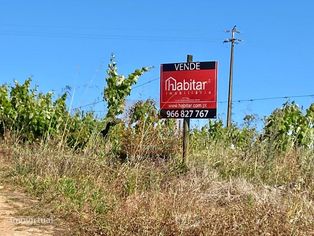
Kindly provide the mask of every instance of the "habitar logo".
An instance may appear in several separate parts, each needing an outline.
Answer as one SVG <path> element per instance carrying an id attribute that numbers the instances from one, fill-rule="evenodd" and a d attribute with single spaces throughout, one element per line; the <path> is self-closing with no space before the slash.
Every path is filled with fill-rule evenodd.
<path id="1" fill-rule="evenodd" d="M 177 82 L 176 78 L 170 77 L 166 80 L 165 81 L 165 91 L 200 91 L 205 90 L 205 86 L 207 83 L 207 81 L 196 81 L 192 79 L 188 80 L 184 80 L 180 82 Z"/>

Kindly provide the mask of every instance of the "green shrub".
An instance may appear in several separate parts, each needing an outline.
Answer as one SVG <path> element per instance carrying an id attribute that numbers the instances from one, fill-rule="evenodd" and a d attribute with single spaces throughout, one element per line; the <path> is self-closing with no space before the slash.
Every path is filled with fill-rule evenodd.
<path id="1" fill-rule="evenodd" d="M 59 134 L 64 127 L 64 121 L 69 115 L 66 109 L 66 94 L 64 94 L 53 102 L 53 93 L 49 92 L 45 94 L 41 93 L 38 93 L 37 88 L 30 88 L 31 79 L 27 79 L 21 86 L 17 81 L 11 88 L 7 85 L 2 85 L 0 91 L 0 129 L 2 137 L 7 132 L 14 132 L 23 140 L 31 141 Z"/>
<path id="2" fill-rule="evenodd" d="M 301 147 L 313 148 L 314 132 L 314 103 L 307 109 L 305 113 L 302 110 L 298 105 L 293 102 L 291 103 L 285 103 L 283 107 L 279 108 L 272 112 L 270 116 L 266 118 L 266 124 L 263 130 L 263 134 L 262 138 L 267 141 L 271 143 L 276 149 L 281 150 L 286 150 L 290 148 Z"/>
<path id="3" fill-rule="evenodd" d="M 31 79 L 27 79 L 21 86 L 18 82 L 14 82 L 14 86 L 2 85 L 0 88 L 0 135 L 3 136 L 7 133 L 14 133 L 22 141 L 31 142 L 52 139 L 56 139 L 66 143 L 71 147 L 78 148 L 82 148 L 86 146 L 93 133 L 98 132 L 100 128 L 101 122 L 96 120 L 93 113 L 82 113 L 78 111 L 74 115 L 70 115 L 67 109 L 66 102 L 67 97 L 66 93 L 54 100 L 52 92 L 45 93 L 38 93 L 37 87 L 31 89 Z"/>

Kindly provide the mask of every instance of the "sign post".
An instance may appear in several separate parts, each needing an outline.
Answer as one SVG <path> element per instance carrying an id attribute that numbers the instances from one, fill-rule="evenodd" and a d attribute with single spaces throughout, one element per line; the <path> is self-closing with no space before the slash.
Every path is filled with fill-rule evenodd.
<path id="1" fill-rule="evenodd" d="M 189 126 L 191 118 L 203 119 L 216 118 L 217 108 L 217 61 L 201 62 L 193 62 L 192 55 L 187 55 L 187 63 L 177 63 L 163 64 L 161 65 L 160 86 L 160 114 L 161 118 L 177 118 L 175 119 L 183 118 L 183 163 L 185 163 L 187 154 L 189 138 Z"/>
<path id="2" fill-rule="evenodd" d="M 189 144 L 189 138 L 190 122 L 190 118 L 186 117 L 184 117 L 183 120 L 183 142 L 182 163 L 185 164 L 186 162 L 188 150 Z M 189 63 L 193 61 L 193 56 L 191 55 L 187 55 L 187 63 Z"/>

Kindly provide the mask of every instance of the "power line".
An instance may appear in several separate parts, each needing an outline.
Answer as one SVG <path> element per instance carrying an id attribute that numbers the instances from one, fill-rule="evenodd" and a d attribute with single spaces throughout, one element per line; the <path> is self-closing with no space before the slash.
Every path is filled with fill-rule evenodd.
<path id="1" fill-rule="evenodd" d="M 1 35 L 8 36 L 24 36 L 47 37 L 68 37 L 96 39 L 115 39 L 136 40 L 171 41 L 194 41 L 215 42 L 219 42 L 219 38 L 205 37 L 203 32 L 199 31 L 202 29 L 190 29 L 191 32 L 198 33 L 196 34 L 187 36 L 185 33 L 187 29 L 178 27 L 172 28 L 166 27 L 161 27 L 145 29 L 138 27 L 130 29 L 129 27 L 111 27 L 113 26 L 106 27 L 106 33 L 103 33 L 103 30 L 98 27 L 89 26 L 73 25 L 34 25 L 4 24 L 0 24 L 2 28 Z M 179 32 L 181 36 L 178 36 Z M 219 31 L 214 31 L 218 33 Z"/>
<path id="2" fill-rule="evenodd" d="M 5 29 L 23 29 L 21 30 L 30 29 L 36 29 L 45 30 L 50 29 L 65 30 L 69 31 L 70 30 L 91 30 L 93 31 L 98 30 L 103 30 L 98 27 L 89 25 L 81 26 L 83 25 L 67 25 L 61 24 L 63 25 L 39 24 L 31 24 L 33 25 L 27 24 L 12 24 L 0 23 L 1 27 Z M 175 32 L 180 31 L 185 33 L 186 31 L 186 27 L 167 27 L 161 26 L 163 27 L 157 27 L 155 26 L 149 27 L 149 29 L 137 26 L 132 28 L 128 27 L 122 27 L 106 26 L 106 31 L 124 31 L 129 30 L 133 32 L 138 32 L 138 31 L 142 32 L 146 32 L 149 30 L 156 32 L 156 31 Z M 202 29 L 204 32 L 208 32 L 202 28 L 193 28 L 188 30 L 195 32 L 200 32 Z M 211 32 L 220 33 L 221 33 L 221 30 L 211 30 Z"/>
<path id="3" fill-rule="evenodd" d="M 246 99 L 234 100 L 233 103 L 239 102 L 237 103 L 244 102 L 249 102 L 260 101 L 271 100 L 284 99 L 297 98 L 314 97 L 314 94 L 310 94 L 308 95 L 300 95 L 284 96 L 270 97 L 256 98 Z M 220 101 L 217 103 L 226 103 L 229 101 Z"/>
<path id="4" fill-rule="evenodd" d="M 313 97 L 314 99 L 314 94 L 310 94 L 306 95 L 301 95 L 283 96 L 266 97 L 260 98 L 256 98 L 244 99 L 234 100 L 233 103 L 250 102 L 261 101 L 270 100 L 287 99 L 296 98 L 300 98 Z M 102 102 L 103 102 L 103 100 L 100 100 L 84 105 L 74 108 L 72 110 L 79 109 L 90 106 L 98 104 Z M 227 101 L 218 101 L 219 104 L 223 104 L 229 102 Z M 143 85 L 139 85 L 138 87 L 145 85 L 146 84 L 141 84 Z M 105 110 L 103 111 L 96 111 L 99 112 L 105 112 Z M 150 81 L 157 80 L 155 79 L 154 79 Z"/>
<path id="5" fill-rule="evenodd" d="M 97 100 L 95 102 L 83 105 L 78 107 L 72 108 L 72 110 L 75 110 L 87 107 L 95 105 L 100 103 L 104 101 L 101 99 Z"/>
<path id="6" fill-rule="evenodd" d="M 54 38 L 89 39 L 94 39 L 99 40 L 97 39 L 110 40 L 124 40 L 135 41 L 140 40 L 145 41 L 168 42 L 200 42 L 215 43 L 219 41 L 216 39 L 205 38 L 201 36 L 189 37 L 184 36 L 180 37 L 165 35 L 141 35 L 119 34 L 102 34 L 80 33 L 74 33 L 62 32 L 58 33 L 48 32 L 41 32 L 19 31 L 6 30 L 1 32 L 0 31 L 0 35 L 6 36 L 23 37 L 33 37 Z"/>
<path id="7" fill-rule="evenodd" d="M 148 81 L 144 83 L 133 87 L 133 89 L 135 89 L 146 85 L 149 84 L 154 81 L 159 80 L 159 76 L 158 78 L 155 78 Z"/>
<path id="8" fill-rule="evenodd" d="M 96 105 L 104 101 L 102 100 L 104 99 L 99 99 L 94 102 L 87 104 L 77 107 L 76 107 L 71 110 L 75 110 L 91 106 Z M 136 89 L 138 88 L 146 85 L 149 84 L 154 81 L 159 80 L 159 76 L 158 78 L 155 78 L 148 81 L 142 84 L 140 84 L 136 86 L 135 86 L 131 89 Z"/>

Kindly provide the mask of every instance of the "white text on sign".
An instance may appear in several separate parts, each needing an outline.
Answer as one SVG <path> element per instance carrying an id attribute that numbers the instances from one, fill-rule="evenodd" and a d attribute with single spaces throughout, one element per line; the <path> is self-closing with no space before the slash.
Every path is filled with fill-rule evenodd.
<path id="1" fill-rule="evenodd" d="M 194 62 L 196 63 L 190 62 L 192 63 L 184 63 L 174 64 L 175 68 L 176 71 L 191 70 L 200 70 L 200 62 Z"/>
<path id="2" fill-rule="evenodd" d="M 187 91 L 194 90 L 198 91 L 205 90 L 205 86 L 207 83 L 207 81 L 197 81 L 190 79 L 189 81 L 184 79 L 182 82 L 177 82 L 176 78 L 170 77 L 166 80 L 165 81 L 165 91 Z"/>

